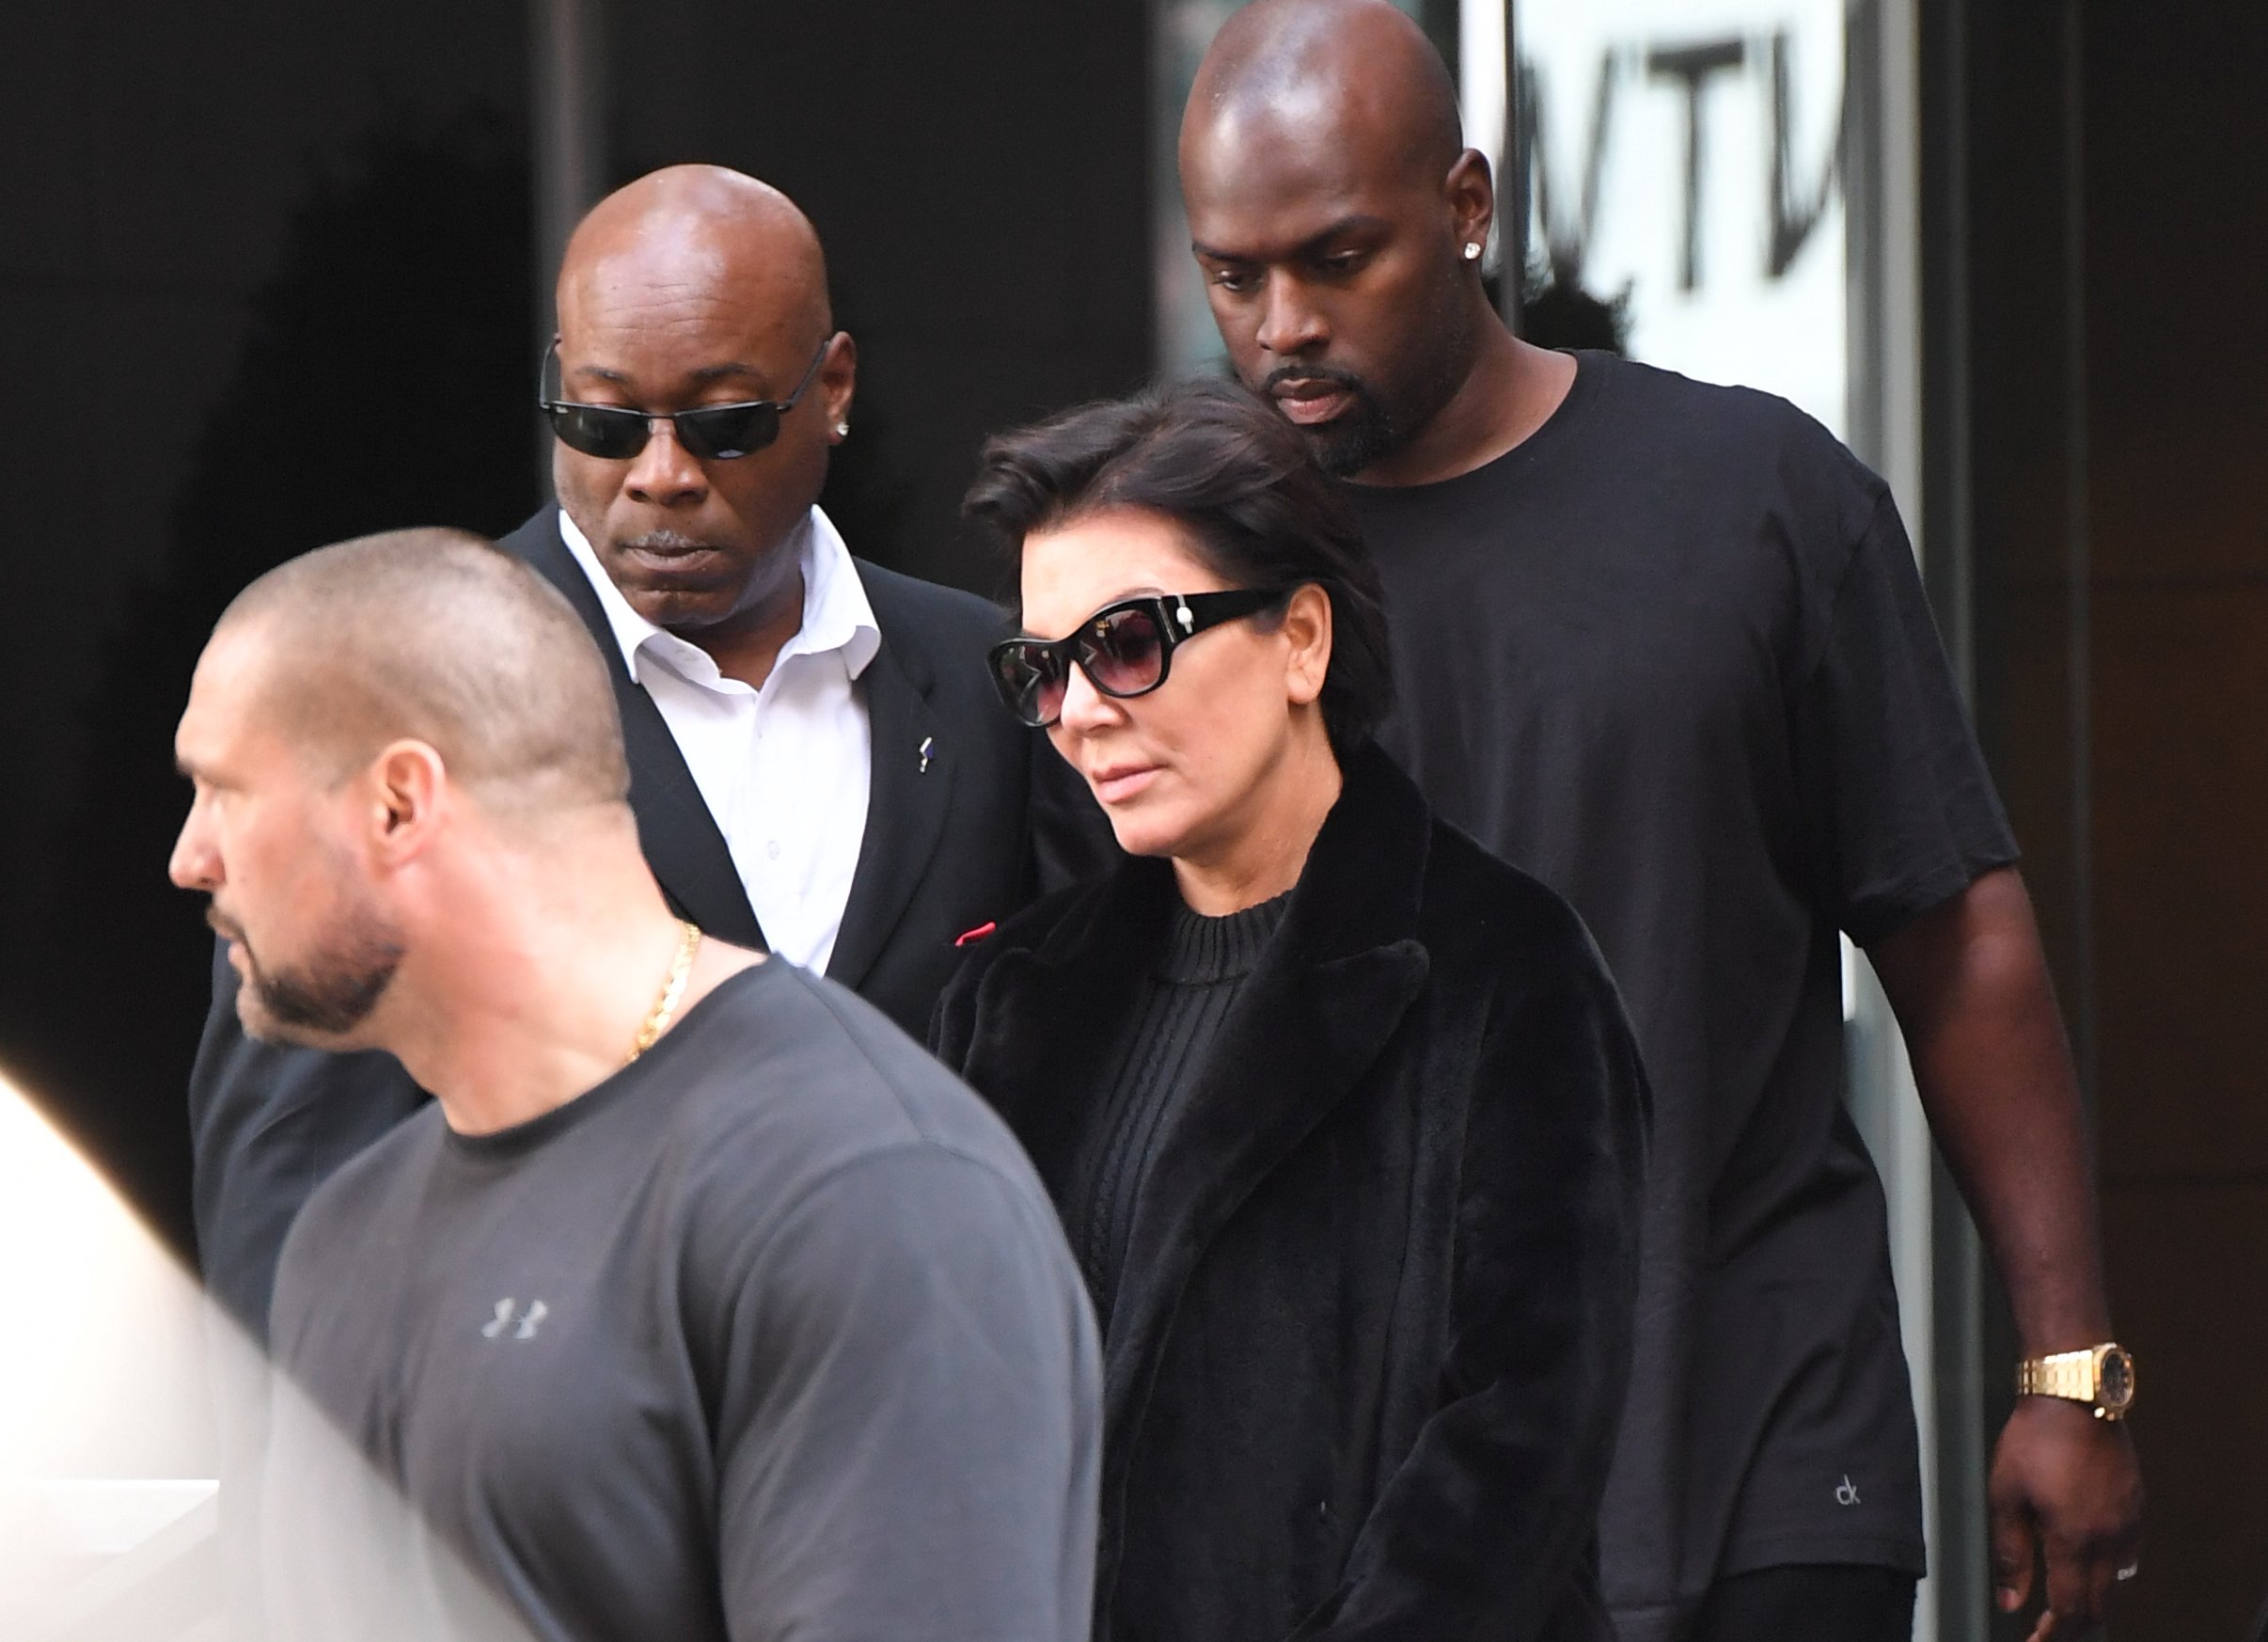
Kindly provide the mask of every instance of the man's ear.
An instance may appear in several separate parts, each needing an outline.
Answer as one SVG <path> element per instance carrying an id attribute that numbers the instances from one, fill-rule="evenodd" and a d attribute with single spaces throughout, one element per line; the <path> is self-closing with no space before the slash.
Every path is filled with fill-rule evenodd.
<path id="1" fill-rule="evenodd" d="M 1442 192 L 1449 207 L 1460 260 L 1465 260 L 1464 245 L 1476 245 L 1485 249 L 1493 220 L 1494 203 L 1492 176 L 1488 159 L 1479 150 L 1465 149 L 1445 176 Z M 1477 269 L 1478 257 L 1471 259 Z"/>
<path id="2" fill-rule="evenodd" d="M 855 340 L 847 331 L 838 331 L 829 341 L 827 355 L 821 368 L 819 384 L 824 393 L 823 401 L 830 442 L 838 442 L 843 435 L 834 432 L 849 420 L 855 396 L 858 355 Z"/>
<path id="3" fill-rule="evenodd" d="M 1329 596 L 1321 587 L 1311 582 L 1295 590 L 1286 605 L 1278 628 L 1290 644 L 1286 669 L 1287 694 L 1295 703 L 1304 705 L 1318 699 L 1328 671 L 1332 644 L 1332 611 Z"/>
<path id="4" fill-rule="evenodd" d="M 438 751 L 426 742 L 406 738 L 389 744 L 373 758 L 361 782 L 368 825 L 365 843 L 378 860 L 390 867 L 403 864 L 426 849 L 436 835 L 449 782 L 446 767 Z"/>

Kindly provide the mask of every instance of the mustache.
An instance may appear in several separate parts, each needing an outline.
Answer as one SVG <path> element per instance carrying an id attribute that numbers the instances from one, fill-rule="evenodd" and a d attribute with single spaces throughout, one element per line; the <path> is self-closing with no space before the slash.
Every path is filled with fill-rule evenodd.
<path id="1" fill-rule="evenodd" d="M 228 940 L 243 940 L 243 931 L 241 926 L 222 913 L 215 903 L 209 903 L 205 911 L 205 920 L 213 931 Z"/>
<path id="2" fill-rule="evenodd" d="M 1348 371 L 1324 365 L 1293 363 L 1281 366 L 1269 373 L 1260 386 L 1262 393 L 1270 393 L 1280 385 L 1295 382 L 1328 382 L 1357 394 L 1367 396 L 1367 387 L 1361 377 Z"/>

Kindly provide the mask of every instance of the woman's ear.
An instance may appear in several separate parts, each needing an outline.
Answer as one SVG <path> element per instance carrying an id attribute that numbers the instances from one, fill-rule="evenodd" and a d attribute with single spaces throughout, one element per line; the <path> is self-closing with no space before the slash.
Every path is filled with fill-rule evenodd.
<path id="1" fill-rule="evenodd" d="M 1332 639 L 1332 612 L 1330 598 L 1321 587 L 1310 582 L 1291 593 L 1278 628 L 1287 642 L 1286 681 L 1288 700 L 1300 706 L 1318 700 L 1329 669 Z"/>

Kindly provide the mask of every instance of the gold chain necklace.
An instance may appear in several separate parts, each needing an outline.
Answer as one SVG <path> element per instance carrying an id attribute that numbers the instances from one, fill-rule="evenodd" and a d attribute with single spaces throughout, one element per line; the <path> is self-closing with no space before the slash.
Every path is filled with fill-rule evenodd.
<path id="1" fill-rule="evenodd" d="M 703 932 L 691 922 L 681 921 L 683 931 L 677 952 L 661 990 L 640 1026 L 623 1064 L 630 1065 L 650 1049 L 669 1026 L 685 991 Z"/>

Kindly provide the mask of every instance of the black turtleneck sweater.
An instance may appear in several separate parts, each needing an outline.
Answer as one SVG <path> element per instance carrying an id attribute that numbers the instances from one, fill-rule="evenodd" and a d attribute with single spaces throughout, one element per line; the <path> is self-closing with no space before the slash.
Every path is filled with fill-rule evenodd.
<path id="1" fill-rule="evenodd" d="M 1104 1066 L 1101 1097 L 1079 1150 L 1062 1216 L 1089 1285 L 1098 1318 L 1108 1335 L 1130 1234 L 1142 1187 L 1179 1106 L 1204 1065 L 1218 1034 L 1268 942 L 1281 925 L 1289 898 L 1286 894 L 1223 917 L 1206 917 L 1177 904 L 1162 949 L 1150 967 L 1115 1055 Z"/>

